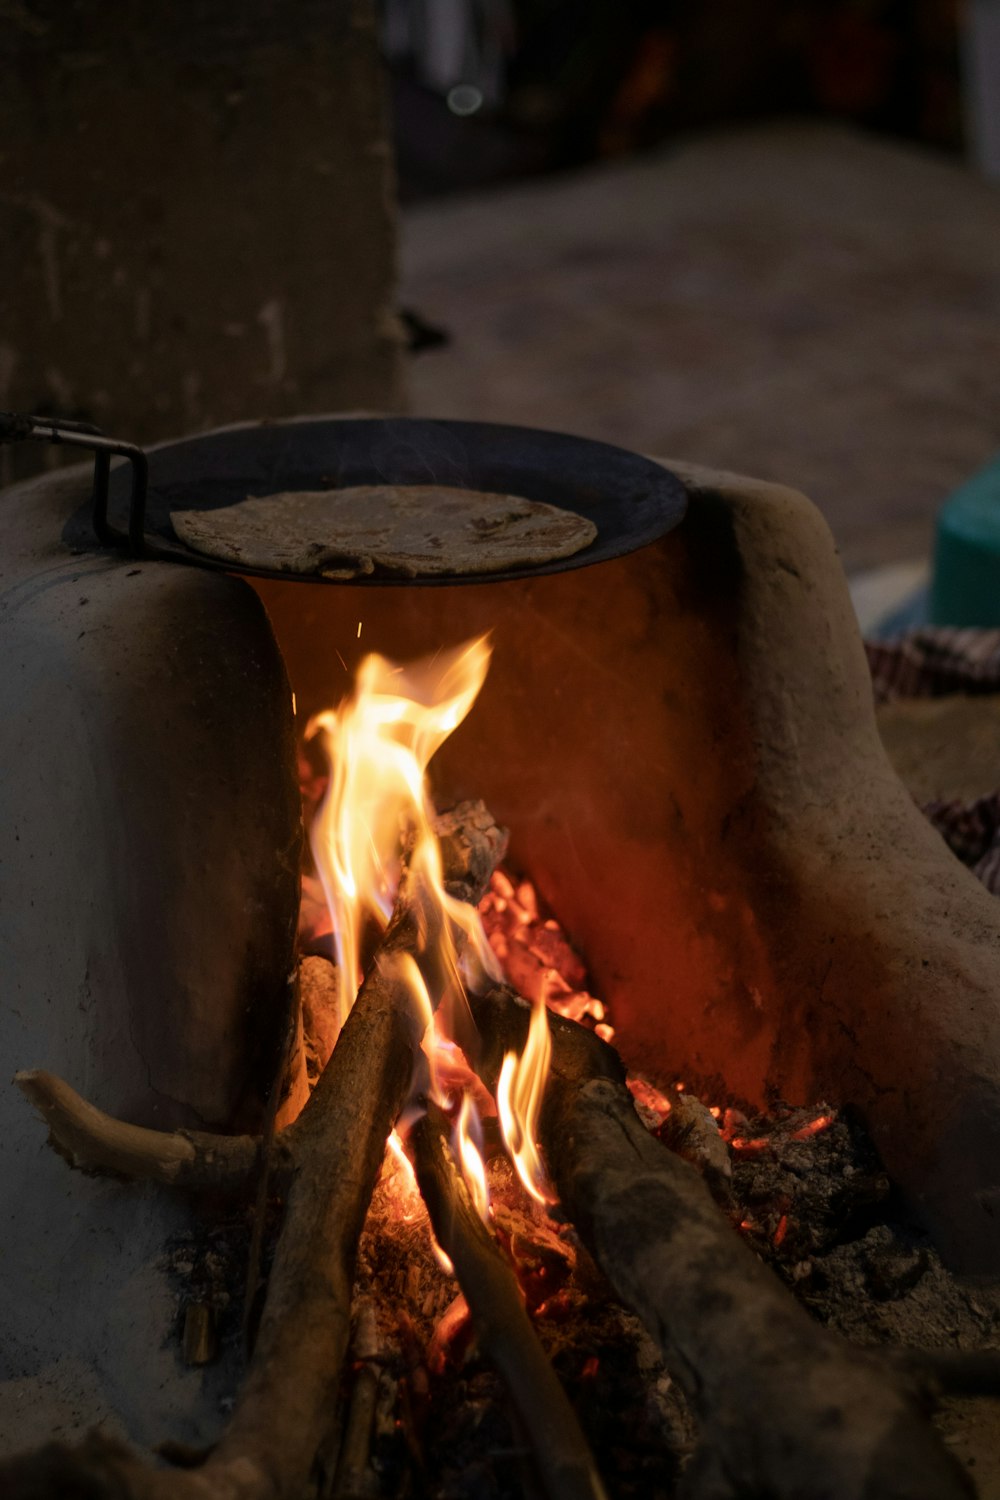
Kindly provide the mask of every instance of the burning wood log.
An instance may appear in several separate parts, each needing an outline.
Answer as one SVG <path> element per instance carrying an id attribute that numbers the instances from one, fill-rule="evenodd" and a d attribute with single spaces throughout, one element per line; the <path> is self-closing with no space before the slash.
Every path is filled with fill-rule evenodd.
<path id="1" fill-rule="evenodd" d="M 296 1500 L 306 1485 L 315 1456 L 329 1428 L 349 1335 L 351 1298 L 357 1242 L 393 1124 L 407 1095 L 426 1023 L 398 969 L 401 955 L 417 958 L 444 918 L 422 901 L 404 876 L 390 921 L 323 1075 L 298 1120 L 278 1140 L 290 1163 L 285 1218 L 274 1259 L 254 1354 L 228 1428 L 202 1468 L 184 1473 L 152 1471 L 118 1447 L 98 1443 L 87 1448 L 87 1477 L 95 1495 L 114 1495 L 117 1500 Z M 473 903 L 481 898 L 494 863 L 502 857 L 507 838 L 480 803 L 464 804 L 441 822 L 445 883 L 450 896 Z M 48 1074 L 37 1098 L 61 1097 L 68 1107 L 55 1123 L 71 1130 L 69 1150 L 105 1166 L 109 1119 Z M 114 1122 L 115 1171 L 131 1158 L 117 1150 L 123 1137 L 139 1165 L 164 1153 L 163 1137 Z M 30 1458 L 15 1471 L 21 1488 L 4 1489 L 13 1497 L 31 1494 Z M 167 1165 L 192 1163 L 191 1154 L 168 1134 Z M 437 1004 L 436 975 L 427 974 L 429 1002 Z M 60 1457 L 72 1469 L 75 1458 L 62 1449 Z"/>
<path id="2" fill-rule="evenodd" d="M 188 1190 L 230 1194 L 244 1193 L 255 1182 L 261 1162 L 261 1141 L 255 1136 L 181 1130 L 169 1132 L 132 1125 L 105 1113 L 74 1090 L 65 1080 L 42 1069 L 17 1072 L 13 1080 L 49 1125 L 51 1144 L 72 1166 L 86 1172 L 152 1182 Z M 437 816 L 434 827 L 439 840 L 446 890 L 456 899 L 475 905 L 486 887 L 493 867 L 503 856 L 507 834 L 498 828 L 482 802 L 469 800 Z M 270 1154 L 271 1182 L 276 1193 L 284 1191 L 296 1160 L 296 1142 L 308 1128 L 309 1104 L 294 1123 L 277 1133 Z M 326 960 L 304 959 L 311 1004 L 320 988 L 333 998 L 338 988 Z M 387 953 L 400 947 L 398 930 L 386 931 L 380 951 Z M 414 922 L 419 920 L 412 911 L 407 919 L 408 939 L 415 942 Z M 328 1024 L 321 1045 L 333 1051 Z"/>
<path id="3" fill-rule="evenodd" d="M 624 1302 L 640 1315 L 701 1420 L 701 1442 L 692 1477 L 694 1493 L 718 1500 L 765 1496 L 773 1500 L 859 1500 L 876 1495 L 894 1500 L 957 1500 L 972 1493 L 968 1479 L 937 1437 L 922 1411 L 915 1383 L 877 1356 L 854 1349 L 816 1324 L 736 1236 L 695 1170 L 646 1132 L 635 1112 L 619 1057 L 607 1044 L 574 1022 L 550 1014 L 551 1069 L 540 1117 L 540 1139 L 563 1209 Z M 475 1065 L 488 1086 L 495 1089 L 505 1053 L 522 1053 L 527 1036 L 531 1008 L 508 988 L 498 987 L 470 1002 L 484 1045 Z"/>
<path id="4" fill-rule="evenodd" d="M 452 1262 L 472 1315 L 473 1323 L 484 1350 L 500 1372 L 528 1437 L 544 1488 L 551 1500 L 603 1500 L 606 1495 L 583 1432 L 530 1323 L 515 1277 L 477 1212 L 448 1145 L 448 1122 L 437 1107 L 429 1103 L 427 1113 L 414 1125 L 409 1142 L 418 1182 L 439 1243 Z"/>

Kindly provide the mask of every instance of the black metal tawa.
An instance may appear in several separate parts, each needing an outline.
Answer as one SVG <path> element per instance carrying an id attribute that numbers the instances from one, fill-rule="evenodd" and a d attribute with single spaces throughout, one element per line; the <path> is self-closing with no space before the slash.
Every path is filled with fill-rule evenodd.
<path id="1" fill-rule="evenodd" d="M 107 438 L 82 424 L 0 414 L 0 441 L 27 438 L 91 447 L 96 453 L 93 500 L 68 521 L 63 540 L 78 550 L 115 546 L 135 555 L 255 576 L 315 583 L 337 582 L 313 575 L 233 565 L 195 552 L 176 536 L 170 522 L 171 510 L 214 510 L 254 496 L 365 485 L 431 485 L 511 495 L 552 504 L 592 520 L 597 538 L 578 553 L 535 565 L 485 573 L 409 578 L 373 575 L 349 581 L 367 586 L 478 584 L 569 570 L 618 557 L 646 545 L 676 527 L 686 511 L 687 497 L 678 478 L 651 460 L 610 445 L 568 435 L 504 425 L 411 418 L 312 418 L 237 427 L 158 446 L 149 452 Z M 129 461 L 110 469 L 113 454 Z"/>

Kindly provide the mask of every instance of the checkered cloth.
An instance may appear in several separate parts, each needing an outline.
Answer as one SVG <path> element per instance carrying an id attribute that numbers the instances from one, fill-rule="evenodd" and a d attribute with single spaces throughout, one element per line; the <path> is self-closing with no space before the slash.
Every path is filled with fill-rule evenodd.
<path id="1" fill-rule="evenodd" d="M 971 694 L 1000 693 L 1000 630 L 936 627 L 921 627 L 890 640 L 865 642 L 877 704 L 904 698 L 941 696 L 954 693 Z M 961 861 L 966 864 L 991 892 L 1000 896 L 1000 790 L 971 802 L 937 800 L 923 807 L 923 811 Z"/>

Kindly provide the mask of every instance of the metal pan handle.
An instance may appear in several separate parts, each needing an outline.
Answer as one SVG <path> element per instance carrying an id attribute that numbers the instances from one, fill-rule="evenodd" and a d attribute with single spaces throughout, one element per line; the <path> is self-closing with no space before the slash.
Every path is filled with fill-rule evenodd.
<path id="1" fill-rule="evenodd" d="M 102 544 L 108 546 L 125 546 L 134 557 L 144 553 L 144 530 L 148 475 L 148 460 L 142 448 L 106 436 L 93 424 L 65 419 L 5 412 L 0 412 L 0 443 L 27 441 L 47 442 L 81 448 L 94 453 L 92 516 L 95 533 Z M 112 456 L 125 457 L 133 467 L 127 536 L 110 525 L 107 518 L 110 465 Z"/>

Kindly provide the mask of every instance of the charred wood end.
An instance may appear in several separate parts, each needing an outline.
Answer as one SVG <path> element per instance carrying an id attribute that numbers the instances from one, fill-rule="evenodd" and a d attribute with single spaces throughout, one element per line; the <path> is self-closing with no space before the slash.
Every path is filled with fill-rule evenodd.
<path id="1" fill-rule="evenodd" d="M 532 1007 L 508 985 L 500 984 L 479 995 L 469 995 L 470 1007 L 479 1032 L 479 1052 L 474 1063 L 477 1072 L 491 1091 L 495 1089 L 505 1055 L 509 1052 L 522 1053 L 527 1039 Z M 548 1017 L 553 1046 L 550 1079 L 559 1085 L 574 1089 L 590 1079 L 603 1078 L 625 1086 L 626 1071 L 617 1052 L 589 1029 L 550 1011 Z"/>
<path id="2" fill-rule="evenodd" d="M 732 1165 L 728 1147 L 709 1108 L 693 1095 L 675 1091 L 670 1096 L 671 1110 L 657 1132 L 659 1139 L 671 1150 L 698 1170 L 720 1206 L 729 1207 L 732 1196 Z"/>
<path id="3" fill-rule="evenodd" d="M 474 905 L 478 904 L 487 890 L 493 871 L 507 853 L 508 831 L 497 824 L 482 800 L 467 800 L 438 815 L 434 822 L 434 830 L 439 842 L 445 883 L 450 895 Z"/>

